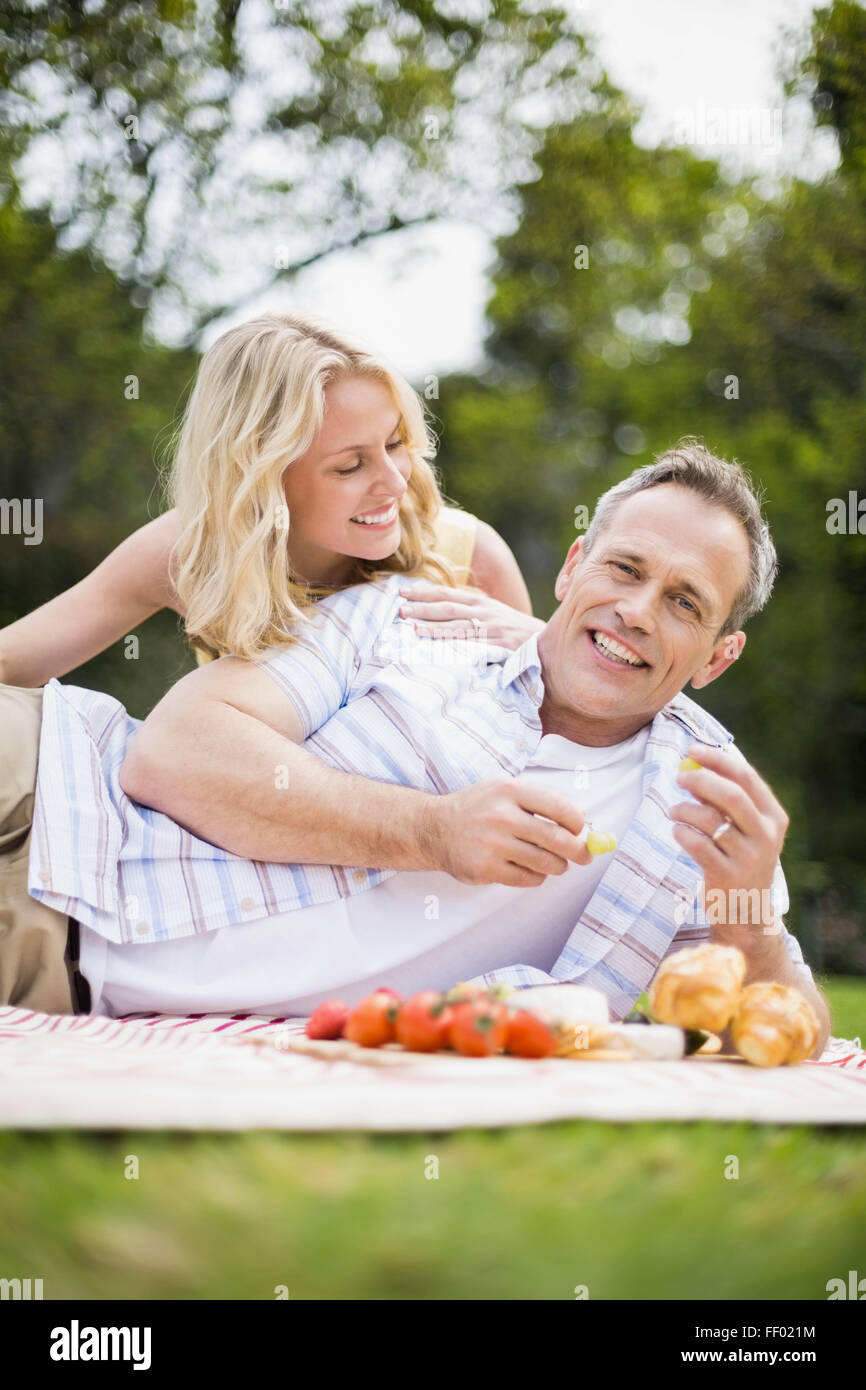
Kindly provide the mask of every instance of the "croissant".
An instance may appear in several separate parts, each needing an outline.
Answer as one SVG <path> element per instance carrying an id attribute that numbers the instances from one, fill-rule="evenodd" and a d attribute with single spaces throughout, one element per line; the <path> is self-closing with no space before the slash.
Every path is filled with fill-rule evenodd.
<path id="1" fill-rule="evenodd" d="M 778 983 L 760 982 L 747 986 L 743 991 L 730 1025 L 731 1038 L 736 1049 L 746 1060 L 756 1066 L 769 1067 L 802 1062 L 811 1054 L 816 1045 L 819 1033 L 819 1022 L 812 1007 L 798 990 Z"/>
<path id="2" fill-rule="evenodd" d="M 695 947 L 680 950 L 662 962 L 648 990 L 650 1007 L 657 1021 L 685 1028 L 720 1033 L 726 1028 L 736 1008 L 746 971 L 746 959 L 738 948 L 706 943 Z"/>

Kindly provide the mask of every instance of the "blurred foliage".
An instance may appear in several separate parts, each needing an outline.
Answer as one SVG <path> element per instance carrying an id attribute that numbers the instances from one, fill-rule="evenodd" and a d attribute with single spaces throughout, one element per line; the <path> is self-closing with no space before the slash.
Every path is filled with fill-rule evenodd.
<path id="1" fill-rule="evenodd" d="M 685 434 L 703 436 L 715 453 L 741 459 L 761 486 L 782 569 L 769 608 L 751 622 L 744 657 L 698 699 L 728 726 L 792 815 L 784 862 L 793 897 L 792 923 L 818 964 L 826 936 L 829 967 L 866 970 L 863 770 L 866 765 L 866 545 L 860 534 L 828 534 L 828 501 L 855 493 L 865 499 L 863 378 L 866 365 L 866 14 L 848 2 L 815 13 L 811 47 L 789 87 L 809 90 L 818 119 L 835 126 L 842 153 L 839 171 L 815 184 L 793 179 L 775 200 L 761 199 L 754 179 L 727 180 L 716 164 L 683 148 L 640 149 L 631 138 L 635 115 L 612 88 L 604 110 L 550 130 L 536 161 L 540 176 L 523 186 L 518 230 L 499 240 L 487 348 L 491 366 L 480 380 L 457 377 L 441 381 L 442 466 L 449 492 L 507 534 L 524 566 L 538 612 L 550 614 L 554 576 L 573 538 L 575 505 L 593 505 L 600 493 Z"/>
<path id="2" fill-rule="evenodd" d="M 23 535 L 0 536 L 0 627 L 25 614 L 84 577 L 125 537 L 162 510 L 153 461 L 175 415 L 181 394 L 195 372 L 195 355 L 142 345 L 142 311 L 131 304 L 108 271 L 93 264 L 85 253 L 57 254 L 53 229 L 40 217 L 23 214 L 8 202 L 0 215 L 0 497 L 43 499 L 43 543 L 28 546 Z M 178 632 L 179 618 L 168 611 L 151 620 L 140 634 L 140 660 L 126 660 L 122 641 L 84 667 L 63 677 L 70 682 L 108 690 L 126 703 L 134 715 L 142 718 L 170 684 L 194 664 Z M 138 390 L 138 399 L 126 399 L 127 390 Z M 134 375 L 138 388 L 125 384 Z"/>
<path id="3" fill-rule="evenodd" d="M 155 303 L 157 321 L 177 339 L 336 248 L 437 217 L 445 205 L 453 215 L 482 218 L 498 205 L 538 143 L 539 116 L 568 118 L 590 98 L 594 69 L 584 61 L 584 39 L 565 11 L 522 0 L 436 4 L 431 0 L 286 0 L 262 6 L 246 0 L 212 4 L 187 0 L 7 0 L 0 12 L 0 112 L 9 163 L 23 177 L 38 166 L 43 200 L 69 245 L 94 247 L 143 304 Z"/>
<path id="4" fill-rule="evenodd" d="M 45 542 L 36 548 L 11 535 L 0 546 L 0 624 L 13 620 L 82 577 L 127 533 L 160 511 L 153 459 L 194 370 L 194 354 L 154 344 L 154 305 L 183 334 L 338 246 L 443 214 L 513 222 L 498 239 L 484 372 L 441 378 L 442 465 L 447 493 L 501 530 L 517 552 L 539 613 L 551 613 L 554 577 L 574 535 L 574 511 L 684 434 L 700 434 L 717 453 L 742 459 L 762 486 L 783 569 L 770 607 L 752 622 L 743 659 L 699 697 L 729 727 L 792 814 L 785 864 L 794 900 L 791 921 L 816 965 L 866 970 L 864 839 L 864 540 L 827 532 L 827 502 L 866 492 L 862 451 L 866 249 L 866 14 L 847 0 L 815 12 L 809 45 L 788 77 L 789 94 L 808 93 L 818 122 L 838 136 L 840 168 L 815 184 L 793 178 L 771 199 L 755 178 L 735 178 L 688 147 L 644 149 L 633 139 L 638 111 L 606 78 L 570 19 L 525 0 L 492 0 L 484 17 L 427 0 L 293 0 L 273 8 L 176 0 L 104 4 L 19 0 L 0 12 L 0 308 L 5 330 L 0 346 L 0 496 L 44 498 Z M 143 629 L 140 661 L 125 661 L 122 644 L 66 679 L 111 690 L 139 717 L 191 663 L 173 614 L 162 614 Z M 244 278 L 225 277 L 220 238 L 226 237 Z M 41 212 L 23 212 L 23 190 L 41 190 Z M 139 400 L 123 395 L 130 374 L 140 378 Z M 274 264 L 275 228 L 288 254 Z"/>

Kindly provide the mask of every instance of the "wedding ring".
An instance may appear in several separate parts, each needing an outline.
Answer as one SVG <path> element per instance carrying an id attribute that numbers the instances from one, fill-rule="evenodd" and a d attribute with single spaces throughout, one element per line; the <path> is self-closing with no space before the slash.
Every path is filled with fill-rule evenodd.
<path id="1" fill-rule="evenodd" d="M 727 830 L 732 827 L 732 822 L 726 816 L 713 833 L 711 838 L 714 843 L 718 843 Z"/>

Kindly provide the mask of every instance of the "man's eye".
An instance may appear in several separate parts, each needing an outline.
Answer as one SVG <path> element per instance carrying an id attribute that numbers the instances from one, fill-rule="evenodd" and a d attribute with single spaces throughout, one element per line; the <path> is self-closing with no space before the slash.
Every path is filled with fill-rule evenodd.
<path id="1" fill-rule="evenodd" d="M 696 613 L 698 611 L 695 607 L 689 600 L 679 597 L 676 602 L 685 604 L 689 610 Z"/>
<path id="2" fill-rule="evenodd" d="M 360 459 L 354 466 L 346 469 L 335 470 L 339 476 L 346 476 L 359 470 L 362 465 Z"/>
<path id="3" fill-rule="evenodd" d="M 620 562 L 613 562 L 614 566 L 620 570 L 633 575 L 637 574 L 636 570 L 629 566 Z"/>

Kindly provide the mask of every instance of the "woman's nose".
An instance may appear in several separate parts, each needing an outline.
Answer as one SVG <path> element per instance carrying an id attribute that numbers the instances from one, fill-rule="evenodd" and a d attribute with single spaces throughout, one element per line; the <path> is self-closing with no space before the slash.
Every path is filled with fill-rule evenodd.
<path id="1" fill-rule="evenodd" d="M 407 475 L 399 466 L 396 459 L 384 451 L 381 467 L 381 476 L 384 486 L 393 497 L 401 498 L 407 489 L 408 485 Z"/>

